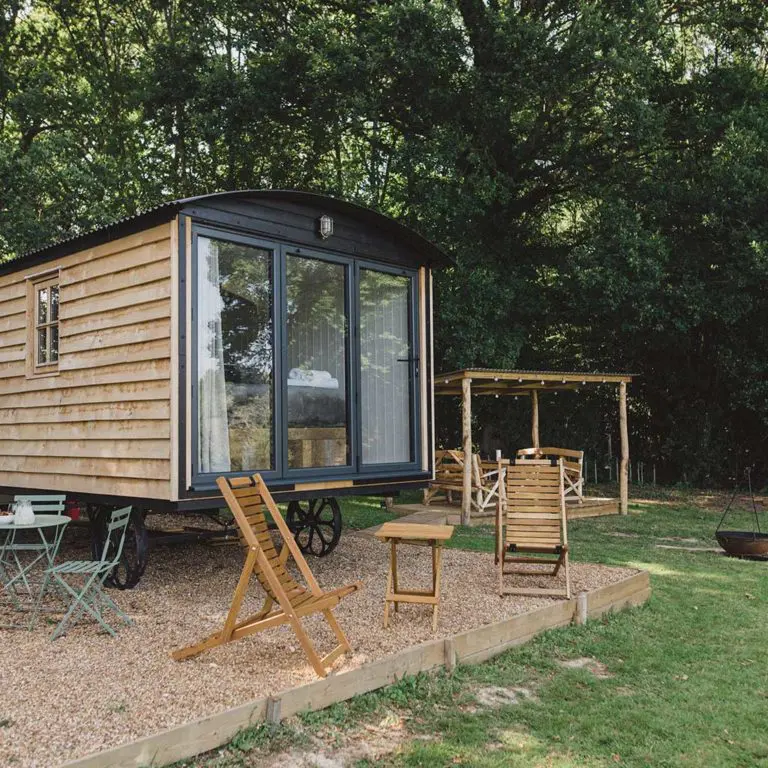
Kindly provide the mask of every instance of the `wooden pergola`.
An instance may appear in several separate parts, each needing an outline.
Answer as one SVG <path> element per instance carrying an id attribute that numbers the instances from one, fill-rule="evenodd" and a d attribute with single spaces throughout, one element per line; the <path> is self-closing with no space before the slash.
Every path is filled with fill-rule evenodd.
<path id="1" fill-rule="evenodd" d="M 629 445 L 627 419 L 627 384 L 632 381 L 632 375 L 625 373 L 593 373 L 473 368 L 437 374 L 434 379 L 434 394 L 442 396 L 458 396 L 462 398 L 462 427 L 464 456 L 472 455 L 471 395 L 506 396 L 529 396 L 531 400 L 532 424 L 531 429 L 532 447 L 540 448 L 539 425 L 539 394 L 552 391 L 573 390 L 592 385 L 618 384 L 619 423 L 620 429 L 620 466 L 619 479 L 620 513 L 626 515 L 628 511 L 628 483 Z M 464 461 L 462 504 L 462 523 L 466 525 L 469 521 L 471 501 L 471 461 Z"/>

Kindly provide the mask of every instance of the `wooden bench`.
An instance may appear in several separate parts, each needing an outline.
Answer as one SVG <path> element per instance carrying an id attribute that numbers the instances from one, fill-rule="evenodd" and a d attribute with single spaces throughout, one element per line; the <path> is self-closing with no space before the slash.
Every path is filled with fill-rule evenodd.
<path id="1" fill-rule="evenodd" d="M 516 455 L 518 459 L 563 459 L 564 471 L 565 496 L 567 501 L 569 496 L 577 499 L 579 503 L 583 503 L 583 469 L 584 451 L 550 447 L 542 447 L 538 448 L 527 448 L 518 450 Z"/>
<path id="2" fill-rule="evenodd" d="M 464 465 L 464 452 L 459 450 L 438 450 L 435 455 L 435 478 L 430 484 L 424 495 L 424 504 L 428 506 L 437 496 L 442 496 L 447 503 L 453 503 L 453 493 L 457 493 L 461 496 L 463 489 Z M 500 495 L 503 503 L 504 493 L 504 484 L 500 482 L 499 467 L 496 461 L 483 461 L 478 454 L 473 454 L 471 471 L 472 491 L 471 505 L 479 513 L 493 510 Z"/>

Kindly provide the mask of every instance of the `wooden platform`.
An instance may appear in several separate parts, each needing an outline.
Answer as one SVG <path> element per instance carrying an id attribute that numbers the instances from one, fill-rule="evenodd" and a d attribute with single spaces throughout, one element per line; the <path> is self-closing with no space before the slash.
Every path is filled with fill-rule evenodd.
<path id="1" fill-rule="evenodd" d="M 427 523 L 456 525 L 460 524 L 460 509 L 459 505 L 437 504 L 431 504 L 427 506 L 419 503 L 394 505 L 392 509 L 393 513 L 405 516 L 399 522 Z M 566 509 L 568 520 L 584 518 L 619 514 L 619 499 L 604 497 L 585 497 L 584 503 L 580 504 L 568 501 Z M 473 512 L 470 523 L 471 526 L 493 525 L 495 514 L 487 514 L 483 515 Z"/>
<path id="2" fill-rule="evenodd" d="M 604 497 L 585 497 L 583 504 L 574 503 L 569 500 L 566 507 L 567 519 L 575 519 L 619 514 L 619 499 Z"/>

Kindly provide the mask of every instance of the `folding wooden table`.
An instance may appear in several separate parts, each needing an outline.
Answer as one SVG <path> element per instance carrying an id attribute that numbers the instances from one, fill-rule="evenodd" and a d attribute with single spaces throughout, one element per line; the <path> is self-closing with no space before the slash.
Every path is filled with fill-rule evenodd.
<path id="1" fill-rule="evenodd" d="M 375 536 L 384 542 L 390 542 L 390 566 L 384 608 L 384 627 L 388 627 L 389 611 L 389 602 L 393 603 L 396 613 L 400 602 L 425 604 L 433 606 L 433 632 L 437 629 L 440 592 L 442 546 L 452 536 L 453 526 L 434 524 L 419 524 L 388 522 L 380 527 Z M 397 553 L 396 548 L 398 543 L 428 544 L 432 551 L 432 590 L 403 590 L 399 588 L 397 565 Z"/>

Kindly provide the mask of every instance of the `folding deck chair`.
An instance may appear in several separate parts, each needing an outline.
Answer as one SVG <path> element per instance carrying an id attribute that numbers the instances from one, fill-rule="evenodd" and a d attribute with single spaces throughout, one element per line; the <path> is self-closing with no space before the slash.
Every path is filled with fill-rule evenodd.
<path id="1" fill-rule="evenodd" d="M 112 511 L 107 528 L 106 536 L 100 560 L 75 561 L 66 561 L 46 571 L 46 575 L 53 577 L 60 592 L 71 599 L 68 610 L 54 631 L 51 640 L 55 639 L 66 632 L 67 627 L 78 619 L 83 612 L 90 614 L 110 635 L 115 636 L 116 632 L 104 618 L 104 610 L 109 609 L 126 624 L 131 625 L 132 621 L 103 590 L 104 582 L 120 561 L 131 511 L 131 506 Z M 70 581 L 77 582 L 82 579 L 80 587 L 74 587 Z"/>
<path id="2" fill-rule="evenodd" d="M 174 651 L 171 656 L 177 661 L 192 657 L 206 650 L 282 624 L 290 624 L 315 671 L 321 678 L 326 676 L 328 667 L 342 654 L 352 649 L 332 612 L 341 599 L 361 588 L 360 582 L 326 592 L 320 588 L 292 534 L 283 519 L 266 485 L 259 474 L 250 478 L 217 478 L 217 484 L 238 524 L 240 539 L 247 549 L 247 557 L 222 630 L 196 644 Z M 323 658 L 319 656 L 301 624 L 302 617 L 318 612 L 322 613 L 340 644 Z M 251 578 L 255 574 L 267 595 L 260 611 L 240 621 L 238 617 Z M 283 540 L 281 551 L 276 551 L 269 529 L 263 506 L 268 509 Z M 289 554 L 293 559 L 308 587 L 300 586 L 285 568 Z"/>
<path id="3" fill-rule="evenodd" d="M 570 582 L 564 488 L 564 464 L 562 458 L 557 460 L 523 460 L 510 462 L 506 469 L 506 511 L 502 510 L 501 502 L 497 503 L 496 536 L 496 555 L 500 595 L 508 594 L 570 597 Z M 566 588 L 504 588 L 504 575 L 519 574 L 534 577 L 545 575 L 556 577 L 562 566 L 564 570 Z M 554 565 L 550 572 L 530 569 L 504 569 L 507 563 Z"/>

